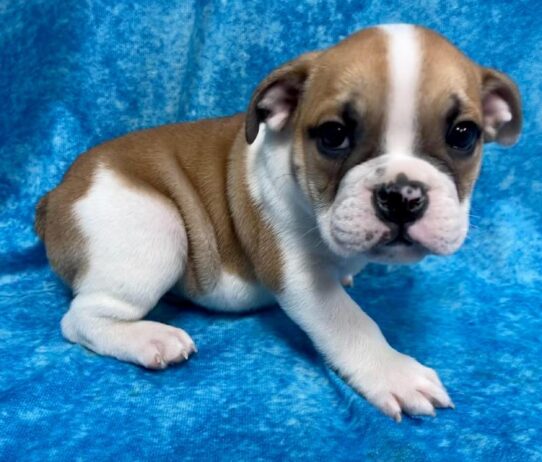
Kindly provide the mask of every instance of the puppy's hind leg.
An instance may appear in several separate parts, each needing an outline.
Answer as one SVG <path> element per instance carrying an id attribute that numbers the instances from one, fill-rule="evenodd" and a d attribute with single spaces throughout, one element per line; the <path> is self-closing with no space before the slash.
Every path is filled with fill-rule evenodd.
<path id="1" fill-rule="evenodd" d="M 157 322 L 141 320 L 155 305 L 161 296 L 174 285 L 181 275 L 185 265 L 187 249 L 187 238 L 183 222 L 178 212 L 168 200 L 153 192 L 140 190 L 127 184 L 112 172 L 102 168 L 95 175 L 93 183 L 88 193 L 73 206 L 78 226 L 85 239 L 87 259 L 85 271 L 78 278 L 74 288 L 76 295 L 61 323 L 63 335 L 70 341 L 79 343 L 100 354 L 111 356 L 150 368 L 161 369 L 170 364 L 185 360 L 195 349 L 194 343 L 187 333 L 180 329 Z"/>
<path id="2" fill-rule="evenodd" d="M 180 362 L 187 359 L 191 353 L 196 351 L 194 342 L 184 330 L 154 321 L 139 320 L 150 308 L 141 304 L 135 304 L 127 303 L 115 296 L 96 293 L 97 294 L 78 295 L 74 298 L 69 311 L 63 318 L 61 323 L 63 335 L 69 340 L 75 343 L 79 343 L 100 354 L 114 357 L 121 360 L 135 363 L 150 369 L 162 369 L 171 364 Z"/>

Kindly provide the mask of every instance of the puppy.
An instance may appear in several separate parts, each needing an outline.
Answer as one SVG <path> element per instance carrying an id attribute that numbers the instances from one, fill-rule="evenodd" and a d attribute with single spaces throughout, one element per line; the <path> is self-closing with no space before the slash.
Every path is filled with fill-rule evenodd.
<path id="1" fill-rule="evenodd" d="M 73 288 L 74 298 L 61 323 L 63 336 L 98 353 L 158 370 L 188 358 L 197 348 L 185 330 L 143 319 L 167 291 L 174 290 L 193 302 L 209 308 L 234 312 L 256 308 L 276 301 L 309 336 L 330 364 L 359 392 L 382 411 L 399 422 L 403 413 L 433 415 L 436 407 L 454 407 L 436 372 L 390 347 L 377 326 L 347 294 L 340 281 L 348 281 L 369 262 L 416 262 L 428 254 L 449 255 L 461 246 L 468 230 L 470 197 L 480 168 L 483 142 L 515 143 L 521 128 L 520 96 L 514 83 L 502 73 L 475 64 L 441 36 L 419 26 L 390 25 L 362 30 L 329 49 L 305 54 L 273 71 L 255 90 L 246 114 L 191 123 L 168 125 L 127 135 L 88 151 L 77 159 L 58 187 L 42 198 L 37 207 L 36 230 L 44 242 L 52 268 Z"/>

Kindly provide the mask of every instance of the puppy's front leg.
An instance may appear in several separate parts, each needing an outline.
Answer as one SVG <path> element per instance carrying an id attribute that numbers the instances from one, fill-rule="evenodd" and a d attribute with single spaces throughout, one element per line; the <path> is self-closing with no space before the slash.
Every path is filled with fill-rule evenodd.
<path id="1" fill-rule="evenodd" d="M 453 407 L 452 402 L 434 370 L 422 365 L 414 359 L 395 350 L 388 344 L 375 322 L 361 310 L 345 291 L 336 278 L 315 271 L 310 273 L 304 272 L 290 280 L 288 285 L 278 299 L 282 307 L 295 322 L 308 333 L 317 348 L 344 378 L 369 401 L 385 413 L 397 421 L 401 421 L 401 411 L 414 415 L 435 415 L 435 407 Z"/>

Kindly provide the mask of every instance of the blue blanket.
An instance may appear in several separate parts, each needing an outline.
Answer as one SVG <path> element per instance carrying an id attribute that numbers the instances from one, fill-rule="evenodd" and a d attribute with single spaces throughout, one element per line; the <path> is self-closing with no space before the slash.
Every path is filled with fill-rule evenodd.
<path id="1" fill-rule="evenodd" d="M 0 460 L 60 461 L 65 460 L 244 460 L 417 461 L 542 461 L 542 293 L 542 27 L 535 2 L 430 0 L 419 2 L 331 1 L 135 0 L 128 1 L 0 0 Z M 55 186 L 76 156 L 93 145 L 136 129 L 177 121 L 229 114 L 244 110 L 254 87 L 272 68 L 306 50 L 327 46 L 359 28 L 383 22 L 417 22 L 441 31 L 478 62 L 504 70 L 518 82 L 524 98 L 526 124 L 520 144 L 509 150 L 489 145 L 473 202 L 471 235 L 460 252 L 449 258 L 431 258 L 411 267 L 372 266 L 357 279 L 352 295 L 377 320 L 392 345 L 438 370 L 458 408 L 439 412 L 437 418 L 407 418 L 399 425 L 380 414 L 326 366 L 304 333 L 277 308 L 246 316 L 212 314 L 191 305 L 180 308 L 166 298 L 150 316 L 185 328 L 197 342 L 200 352 L 185 364 L 158 373 L 97 355 L 63 340 L 58 325 L 71 296 L 47 265 L 44 249 L 32 230 L 34 205 L 41 194 Z"/>

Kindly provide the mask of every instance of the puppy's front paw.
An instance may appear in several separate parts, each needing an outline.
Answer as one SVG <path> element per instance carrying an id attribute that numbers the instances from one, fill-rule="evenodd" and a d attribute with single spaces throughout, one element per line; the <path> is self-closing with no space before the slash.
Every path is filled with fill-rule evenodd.
<path id="1" fill-rule="evenodd" d="M 366 399 L 396 421 L 400 423 L 402 412 L 412 415 L 435 415 L 435 408 L 454 408 L 453 403 L 435 371 L 430 368 L 424 366 L 411 357 L 390 349 L 384 354 L 372 359 L 370 367 L 352 381 L 354 386 L 359 389 Z"/>
<path id="2" fill-rule="evenodd" d="M 171 365 L 188 359 L 191 354 L 197 351 L 196 347 L 192 339 L 184 330 L 174 327 L 150 321 L 140 321 L 138 326 L 131 332 L 133 336 L 126 340 L 126 346 L 133 349 L 134 362 L 150 369 L 163 369 Z"/>

